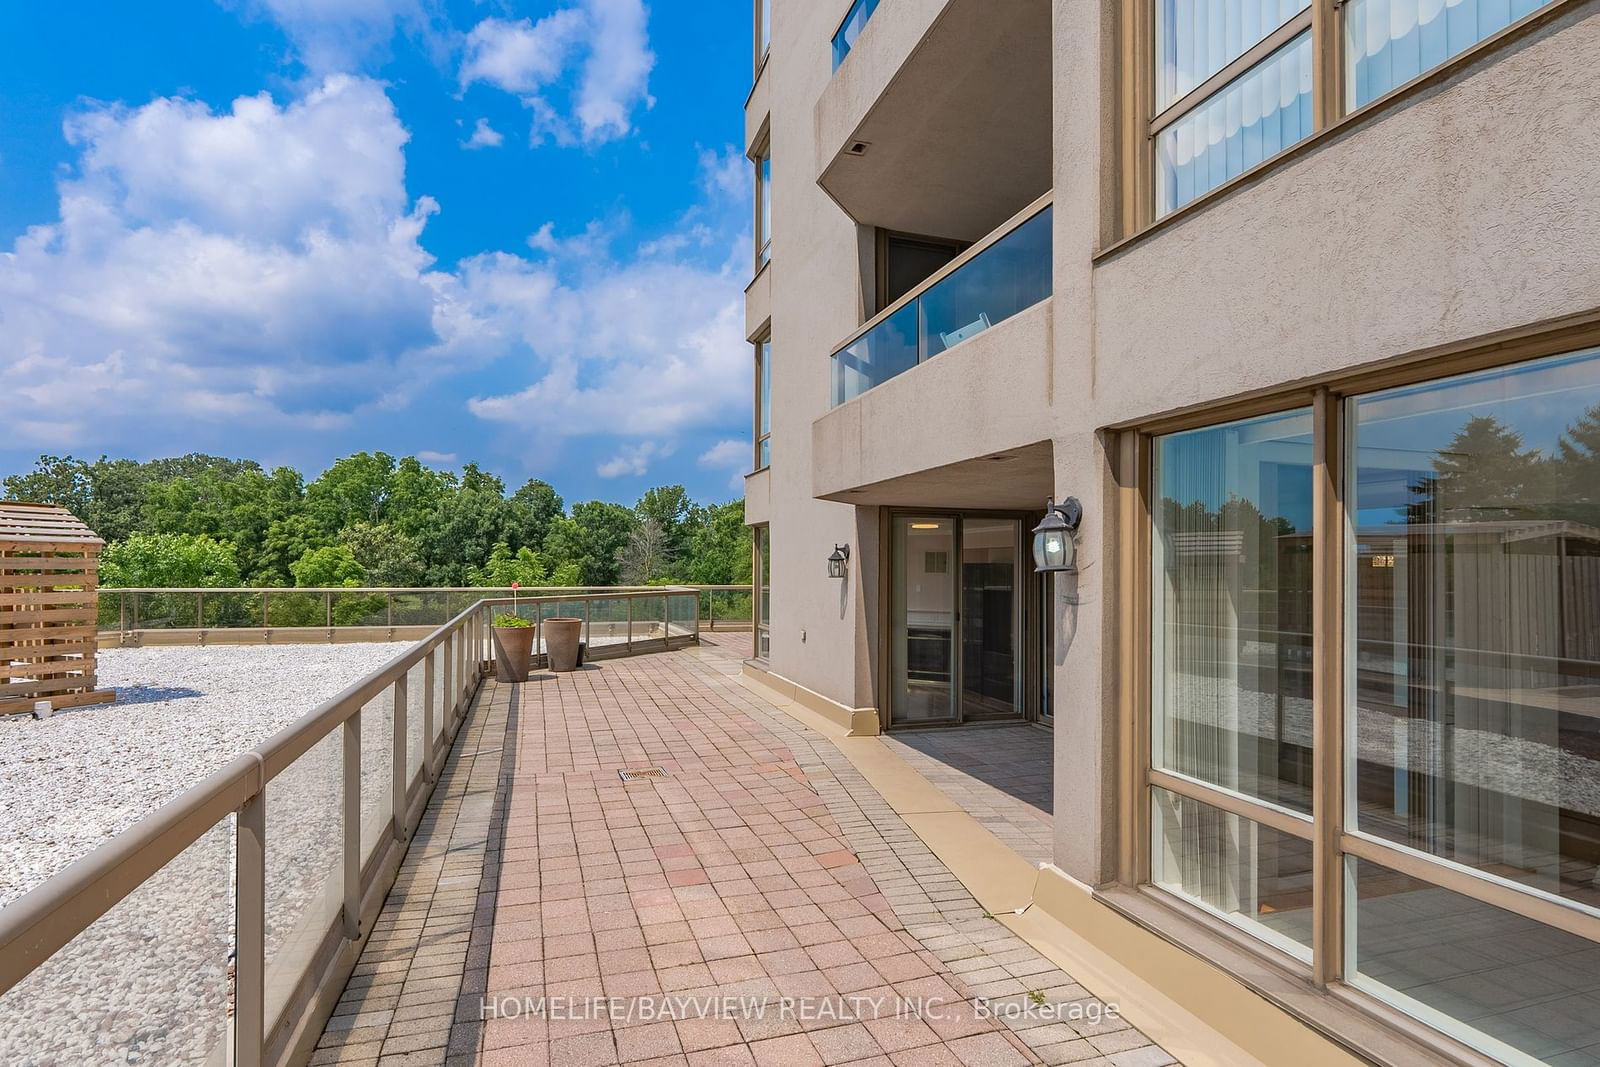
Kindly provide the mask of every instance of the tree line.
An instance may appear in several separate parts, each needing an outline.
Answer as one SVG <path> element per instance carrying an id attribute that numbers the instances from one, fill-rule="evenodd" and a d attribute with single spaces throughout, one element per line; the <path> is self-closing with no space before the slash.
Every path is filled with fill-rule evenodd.
<path id="1" fill-rule="evenodd" d="M 30 471 L 3 478 L 6 498 L 61 504 L 108 541 L 101 560 L 101 584 L 122 587 L 251 586 L 298 587 L 582 586 L 748 583 L 751 572 L 750 534 L 743 521 L 743 502 L 696 504 L 680 484 L 647 490 L 632 508 L 596 499 L 567 505 L 552 484 L 534 478 L 510 493 L 501 479 L 468 462 L 459 473 L 432 469 L 414 457 L 362 452 L 339 459 L 312 482 L 289 466 L 266 470 L 258 462 L 197 454 L 147 461 L 42 455 Z"/>

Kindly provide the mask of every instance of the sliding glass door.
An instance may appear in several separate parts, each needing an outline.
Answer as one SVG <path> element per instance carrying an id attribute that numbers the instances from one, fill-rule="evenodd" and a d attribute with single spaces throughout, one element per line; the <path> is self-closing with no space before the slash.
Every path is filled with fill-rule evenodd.
<path id="1" fill-rule="evenodd" d="M 890 725 L 916 725 L 1021 718 L 1023 684 L 1023 581 L 1021 544 L 1022 522 L 1017 518 L 951 514 L 905 514 L 891 518 Z"/>

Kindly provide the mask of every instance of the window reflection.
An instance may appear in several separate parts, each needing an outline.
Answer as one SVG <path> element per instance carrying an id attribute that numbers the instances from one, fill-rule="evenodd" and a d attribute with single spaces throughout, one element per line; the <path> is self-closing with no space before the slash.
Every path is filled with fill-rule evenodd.
<path id="1" fill-rule="evenodd" d="M 1301 812 L 1311 811 L 1311 416 L 1301 411 L 1159 437 L 1154 441 L 1153 475 L 1156 497 L 1153 549 L 1153 757 L 1155 766 Z"/>
<path id="2" fill-rule="evenodd" d="M 1346 645 L 1351 676 L 1348 750 L 1354 754 L 1358 829 L 1574 901 L 1600 907 L 1600 377 L 1596 351 L 1355 398 L 1349 408 L 1352 543 L 1347 569 L 1356 639 Z"/>

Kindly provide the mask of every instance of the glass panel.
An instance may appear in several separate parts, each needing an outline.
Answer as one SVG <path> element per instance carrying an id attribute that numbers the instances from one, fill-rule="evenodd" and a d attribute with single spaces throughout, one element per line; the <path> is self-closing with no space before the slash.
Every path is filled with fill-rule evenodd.
<path id="1" fill-rule="evenodd" d="M 1600 648 L 1600 354 L 1593 350 L 1356 398 L 1349 406 L 1351 553 L 1347 563 L 1356 640 L 1347 645 L 1356 816 L 1360 830 L 1593 907 L 1600 907 Z"/>
<path id="2" fill-rule="evenodd" d="M 757 179 L 757 196 L 759 208 L 759 222 L 757 270 L 769 260 L 772 233 L 771 220 L 771 160 L 770 151 L 764 151 L 756 163 Z"/>
<path id="3" fill-rule="evenodd" d="M 1351 0 L 1345 11 L 1347 98 L 1350 109 L 1358 108 L 1413 79 L 1546 5 L 1546 0 Z"/>
<path id="4" fill-rule="evenodd" d="M 1151 882 L 1191 901 L 1298 958 L 1310 961 L 1312 940 L 1312 843 L 1164 789 L 1152 788 Z"/>
<path id="5" fill-rule="evenodd" d="M 142 593 L 137 595 L 138 612 L 137 617 L 138 629 L 178 629 L 195 628 L 198 624 L 199 601 L 194 593 Z"/>
<path id="6" fill-rule="evenodd" d="M 885 319 L 832 357 L 832 403 L 837 406 L 925 360 L 1041 301 L 1051 294 L 1051 209 L 1046 207 Z"/>
<path id="7" fill-rule="evenodd" d="M 1156 108 L 1158 112 L 1185 96 L 1309 6 L 1309 0 L 1158 0 L 1156 24 L 1157 71 L 1156 76 Z"/>
<path id="8" fill-rule="evenodd" d="M 832 39 L 832 53 L 833 69 L 836 70 L 854 46 L 857 39 L 875 10 L 878 0 L 854 0 L 842 23 Z"/>
<path id="9" fill-rule="evenodd" d="M 759 55 L 763 58 L 767 55 L 770 45 L 771 0 L 760 0 L 758 19 L 759 49 Z"/>
<path id="10" fill-rule="evenodd" d="M 1306 138 L 1312 131 L 1312 69 L 1311 36 L 1308 31 L 1285 45 L 1159 133 L 1156 139 L 1157 212 L 1164 215 Z"/>
<path id="11" fill-rule="evenodd" d="M 670 621 L 670 636 L 677 637 L 691 635 L 696 632 L 696 618 L 698 594 L 681 595 L 670 596 L 668 606 Z"/>
<path id="12" fill-rule="evenodd" d="M 121 1062 L 169 1065 L 223 1063 L 226 1042 L 233 912 L 233 820 L 230 816 L 205 834 L 0 998 L 0 1063 L 11 1065 L 82 1065 Z"/>
<path id="13" fill-rule="evenodd" d="M 1348 859 L 1354 902 L 1348 938 L 1355 984 L 1491 1056 L 1509 1063 L 1595 1064 L 1600 1061 L 1600 944 L 1413 879 L 1368 861 Z"/>
<path id="14" fill-rule="evenodd" d="M 203 626 L 210 628 L 257 627 L 262 625 L 262 600 L 260 593 L 209 592 L 203 595 Z"/>
<path id="15" fill-rule="evenodd" d="M 911 368 L 918 362 L 918 311 L 916 303 L 912 302 L 899 309 L 835 355 L 832 361 L 832 403 L 837 406 Z"/>
<path id="16" fill-rule="evenodd" d="M 892 626 L 892 676 L 891 721 L 896 724 L 954 720 L 956 716 L 954 697 L 956 582 L 954 521 L 950 518 L 897 517 L 893 519 Z"/>
<path id="17" fill-rule="evenodd" d="M 770 459 L 770 442 L 768 436 L 771 430 L 771 367 L 772 349 L 770 340 L 763 340 L 756 344 L 758 375 L 758 417 L 757 436 L 758 440 L 757 469 L 768 466 Z"/>
<path id="18" fill-rule="evenodd" d="M 327 627 L 327 612 L 324 594 L 274 590 L 269 595 L 267 610 L 269 627 L 277 628 L 316 627 Z"/>
<path id="19" fill-rule="evenodd" d="M 291 997 L 333 925 L 341 920 L 343 899 L 343 728 L 339 727 L 320 741 L 266 785 L 266 1021 L 270 1027 Z"/>
<path id="20" fill-rule="evenodd" d="M 665 637 L 664 624 L 666 609 L 665 598 L 657 597 L 642 597 L 633 600 L 630 633 L 631 640 L 635 642 L 658 641 Z"/>
<path id="21" fill-rule="evenodd" d="M 1154 443 L 1152 480 L 1154 487 L 1152 666 L 1153 759 L 1155 766 L 1302 812 L 1310 812 L 1312 772 L 1311 601 L 1312 421 L 1307 409 L 1156 438 Z"/>
<path id="22" fill-rule="evenodd" d="M 390 835 L 389 825 L 393 812 L 392 793 L 393 739 L 393 687 L 384 690 L 361 709 L 361 853 L 363 868 Z"/>
<path id="23" fill-rule="evenodd" d="M 1019 521 L 967 518 L 962 523 L 961 577 L 962 715 L 964 721 L 1018 716 L 1017 550 Z"/>
<path id="24" fill-rule="evenodd" d="M 1052 274 L 1051 209 L 1047 207 L 925 291 L 920 297 L 919 340 L 922 359 L 929 358 L 1047 298 L 1050 294 Z"/>
<path id="25" fill-rule="evenodd" d="M 609 599 L 598 599 L 589 602 L 587 610 L 589 622 L 583 638 L 591 649 L 598 649 L 613 645 L 626 645 L 628 638 L 628 605 L 625 600 Z M 585 618 L 585 608 L 582 602 L 546 605 L 545 618 L 559 616 Z"/>

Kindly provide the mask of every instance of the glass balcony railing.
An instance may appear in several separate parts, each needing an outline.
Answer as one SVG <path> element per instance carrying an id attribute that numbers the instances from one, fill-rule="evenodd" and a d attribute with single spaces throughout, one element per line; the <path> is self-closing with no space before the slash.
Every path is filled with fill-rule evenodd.
<path id="1" fill-rule="evenodd" d="M 853 47 L 857 39 L 878 5 L 878 0 L 855 0 L 832 39 L 832 56 L 833 68 L 835 72 Z"/>
<path id="2" fill-rule="evenodd" d="M 831 404 L 837 406 L 1045 299 L 1051 293 L 1052 277 L 1051 207 L 1047 204 L 933 282 L 907 296 L 831 357 Z"/>

